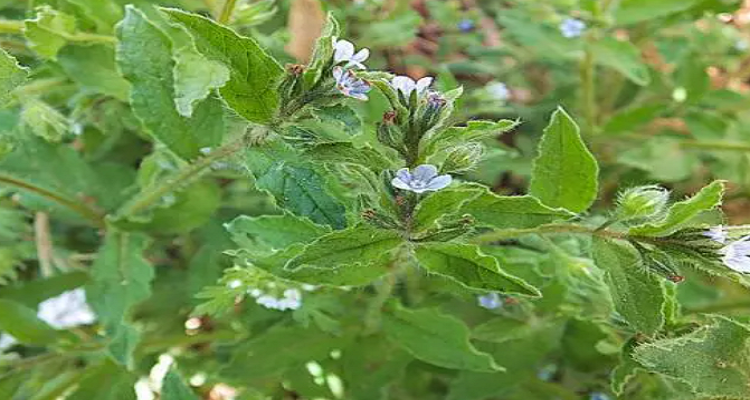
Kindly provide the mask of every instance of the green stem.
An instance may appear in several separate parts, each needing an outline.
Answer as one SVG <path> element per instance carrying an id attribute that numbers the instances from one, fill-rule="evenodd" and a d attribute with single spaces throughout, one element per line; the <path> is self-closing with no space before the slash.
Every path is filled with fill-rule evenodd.
<path id="1" fill-rule="evenodd" d="M 698 307 L 690 308 L 686 308 L 684 312 L 692 314 L 715 313 L 729 311 L 733 311 L 750 309 L 750 301 L 746 300 L 741 300 L 743 301 L 738 301 L 721 303 Z"/>
<path id="2" fill-rule="evenodd" d="M 519 229 L 506 229 L 487 233 L 474 237 L 471 241 L 477 244 L 491 243 L 501 240 L 509 239 L 531 234 L 580 234 L 600 236 L 616 239 L 624 239 L 628 238 L 628 234 L 605 229 L 599 230 L 587 226 L 564 224 L 552 224 L 540 226 L 535 228 Z"/>
<path id="3" fill-rule="evenodd" d="M 83 32 L 79 32 L 71 35 L 63 35 L 68 40 L 78 42 L 105 43 L 116 43 L 117 39 L 113 36 L 96 34 Z"/>
<path id="4" fill-rule="evenodd" d="M 188 165 L 176 174 L 161 181 L 156 185 L 141 192 L 119 209 L 115 214 L 115 219 L 122 219 L 135 215 L 151 206 L 167 194 L 189 185 L 214 163 L 219 160 L 234 154 L 246 146 L 248 142 L 249 135 L 245 134 L 242 138 L 226 144 L 216 149 L 205 156 Z"/>
<path id="5" fill-rule="evenodd" d="M 591 137 L 596 134 L 597 124 L 597 110 L 596 97 L 595 74 L 595 56 L 591 46 L 592 38 L 588 35 L 585 45 L 585 52 L 580 71 L 583 90 L 583 107 L 586 123 L 586 136 Z"/>
<path id="6" fill-rule="evenodd" d="M 27 182 L 8 176 L 0 175 L 0 183 L 8 184 L 35 194 L 53 201 L 77 213 L 89 221 L 94 225 L 98 227 L 104 227 L 104 214 L 79 200 L 70 199 L 43 188 L 37 186 L 31 183 Z"/>
<path id="7" fill-rule="evenodd" d="M 224 24 L 228 23 L 234 11 L 236 4 L 236 0 L 225 0 L 223 3 L 221 8 L 216 18 L 218 23 Z"/>
<path id="8" fill-rule="evenodd" d="M 22 33 L 24 25 L 23 21 L 17 20 L 10 20 L 0 19 L 0 33 L 9 34 L 18 34 Z"/>

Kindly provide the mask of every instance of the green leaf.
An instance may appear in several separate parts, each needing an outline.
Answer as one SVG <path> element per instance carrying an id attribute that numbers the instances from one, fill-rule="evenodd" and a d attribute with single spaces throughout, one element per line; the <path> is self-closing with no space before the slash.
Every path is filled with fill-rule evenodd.
<path id="1" fill-rule="evenodd" d="M 413 213 L 413 229 L 417 232 L 422 231 L 434 225 L 439 225 L 439 221 L 442 217 L 457 213 L 462 206 L 466 203 L 477 197 L 480 191 L 479 187 L 462 187 L 455 189 L 442 190 L 431 194 L 420 202 L 416 207 Z"/>
<path id="2" fill-rule="evenodd" d="M 656 276 L 647 272 L 644 268 L 640 256 L 636 250 L 629 243 L 594 237 L 592 251 L 594 260 L 597 266 L 606 272 L 606 279 L 616 311 L 638 332 L 650 335 L 660 330 L 664 323 L 664 312 L 665 296 L 661 280 Z"/>
<path id="3" fill-rule="evenodd" d="M 721 316 L 715 316 L 711 325 L 679 338 L 659 340 L 639 346 L 634 350 L 634 358 L 648 370 L 677 379 L 691 386 L 695 393 L 702 397 L 721 398 L 747 398 L 750 385 L 750 353 L 748 346 L 750 330 L 747 326 Z"/>
<path id="4" fill-rule="evenodd" d="M 5 332 L 13 336 L 21 342 L 34 345 L 47 345 L 56 342 L 61 336 L 61 332 L 59 332 L 38 318 L 35 310 L 24 305 L 13 301 L 0 299 L 0 331 Z"/>
<path id="5" fill-rule="evenodd" d="M 281 215 L 266 215 L 257 217 L 241 216 L 236 218 L 226 225 L 226 229 L 232 236 L 233 241 L 245 249 L 252 249 L 257 247 L 256 241 L 274 250 L 283 249 L 295 243 L 307 243 L 322 235 L 329 233 L 330 229 L 313 223 L 308 219 L 299 217 L 289 214 Z"/>
<path id="6" fill-rule="evenodd" d="M 495 258 L 481 253 L 477 246 L 467 244 L 451 243 L 421 243 L 414 248 L 417 259 L 422 267 L 429 271 L 453 280 L 468 288 L 536 296 L 541 296 L 540 292 L 522 279 L 511 275 L 503 271 Z"/>
<path id="7" fill-rule="evenodd" d="M 388 387 L 403 375 L 407 366 L 413 359 L 408 353 L 396 347 L 380 336 L 359 337 L 354 344 L 343 351 L 342 362 L 342 370 L 348 397 L 353 400 L 384 400 L 388 398 Z"/>
<path id="8" fill-rule="evenodd" d="M 626 132 L 633 132 L 662 114 L 664 110 L 662 103 L 650 103 L 648 104 L 627 108 L 618 112 L 608 120 L 602 129 L 603 134 L 608 135 L 614 135 Z"/>
<path id="9" fill-rule="evenodd" d="M 295 214 L 309 218 L 316 223 L 329 225 L 337 229 L 343 229 L 347 223 L 344 207 L 330 194 L 326 190 L 326 183 L 323 176 L 311 167 L 304 165 L 297 165 L 283 161 L 279 161 L 263 172 L 256 174 L 256 184 L 258 188 L 270 192 L 276 199 L 279 206 L 287 209 Z"/>
<path id="10" fill-rule="evenodd" d="M 351 142 L 328 142 L 317 144 L 304 152 L 304 156 L 316 161 L 333 164 L 338 163 L 348 163 L 361 165 L 378 173 L 385 169 L 392 168 L 392 162 L 377 150 L 367 145 L 359 148 L 355 147 Z"/>
<path id="11" fill-rule="evenodd" d="M 81 271 L 76 271 L 45 278 L 37 279 L 30 281 L 22 281 L 6 286 L 0 287 L 0 298 L 14 301 L 33 308 L 46 299 L 58 296 L 64 292 L 74 289 L 83 285 L 89 281 L 89 277 L 88 273 Z"/>
<path id="12" fill-rule="evenodd" d="M 92 268 L 92 281 L 87 287 L 87 298 L 107 331 L 107 335 L 114 339 L 109 350 L 117 360 L 126 364 L 130 361 L 129 351 L 132 351 L 137 341 L 137 332 L 125 323 L 134 306 L 151 296 L 151 282 L 154 277 L 153 267 L 142 257 L 148 240 L 144 235 L 121 232 L 111 228 Z"/>
<path id="13" fill-rule="evenodd" d="M 69 45 L 62 48 L 58 55 L 58 62 L 68 76 L 89 92 L 105 94 L 125 102 L 129 99 L 130 85 L 116 70 L 115 53 L 111 46 L 99 45 L 80 46 L 76 45 Z"/>
<path id="14" fill-rule="evenodd" d="M 696 194 L 689 199 L 673 204 L 669 209 L 666 216 L 660 221 L 653 223 L 648 223 L 634 227 L 629 230 L 629 234 L 633 235 L 652 236 L 660 237 L 669 235 L 677 231 L 690 225 L 691 222 L 705 212 L 711 211 L 722 204 L 722 199 L 724 191 L 724 183 L 721 181 L 716 181 L 703 188 Z"/>
<path id="15" fill-rule="evenodd" d="M 201 148 L 214 146 L 220 143 L 224 130 L 224 121 L 222 104 L 216 99 L 210 98 L 196 106 L 192 118 L 184 118 L 176 108 L 173 70 L 176 64 L 172 57 L 172 46 L 170 38 L 149 21 L 141 11 L 128 5 L 125 17 L 118 27 L 119 44 L 117 50 L 118 63 L 126 79 L 132 84 L 131 103 L 134 112 L 153 137 L 157 139 L 182 158 L 189 159 L 199 156 Z"/>
<path id="16" fill-rule="evenodd" d="M 572 212 L 559 208 L 555 209 L 546 206 L 533 196 L 502 196 L 486 191 L 479 196 L 464 205 L 460 212 L 473 215 L 479 225 L 488 226 L 499 229 L 505 229 L 514 228 L 519 229 L 532 228 L 559 220 L 569 218 L 573 216 Z"/>
<path id="17" fill-rule="evenodd" d="M 651 80 L 649 69 L 643 61 L 641 57 L 640 50 L 630 42 L 618 40 L 612 37 L 605 37 L 593 43 L 593 50 L 596 55 L 596 61 L 601 64 L 614 69 L 621 73 L 634 83 L 641 86 L 645 86 L 649 84 Z"/>
<path id="18" fill-rule="evenodd" d="M 24 33 L 29 43 L 29 47 L 42 57 L 47 58 L 55 59 L 59 50 L 68 43 L 67 37 L 76 32 L 76 21 L 74 17 L 70 15 L 56 10 L 47 5 L 43 5 L 36 8 L 37 13 L 35 19 L 28 19 L 24 21 Z"/>
<path id="19" fill-rule="evenodd" d="M 191 389 L 187 385 L 179 374 L 175 369 L 171 369 L 167 374 L 164 380 L 161 393 L 161 400 L 198 400 L 198 398 Z"/>
<path id="20" fill-rule="evenodd" d="M 91 20 L 96 26 L 98 32 L 109 34 L 113 32 L 115 24 L 122 19 L 123 13 L 121 6 L 112 0 L 66 0 L 66 2 L 78 7 L 80 11 L 76 15 L 85 17 L 87 20 Z"/>
<path id="21" fill-rule="evenodd" d="M 539 146 L 539 155 L 534 162 L 530 189 L 530 193 L 546 205 L 552 207 L 560 207 L 578 213 L 586 211 L 596 198 L 597 194 L 597 188 L 598 166 L 596 160 L 586 147 L 581 137 L 578 126 L 568 114 L 560 107 L 552 116 L 550 124 L 544 131 L 544 135 Z"/>
<path id="22" fill-rule="evenodd" d="M 254 337 L 234 351 L 232 360 L 222 371 L 222 375 L 246 382 L 262 378 L 270 378 L 278 375 L 291 368 L 302 367 L 308 362 L 325 357 L 333 350 L 343 348 L 347 343 L 340 337 L 332 336 L 314 329 L 308 329 L 297 326 L 276 326 Z"/>
<path id="23" fill-rule="evenodd" d="M 209 60 L 204 57 L 193 48 L 187 47 L 179 50 L 175 57 L 176 64 L 174 72 L 175 84 L 175 101 L 178 112 L 185 117 L 192 117 L 195 105 L 207 98 L 213 90 L 223 87 L 230 78 L 230 71 L 225 65 L 217 61 Z"/>
<path id="24" fill-rule="evenodd" d="M 136 400 L 136 395 L 134 388 L 137 378 L 119 366 L 106 359 L 100 364 L 92 365 L 86 369 L 85 375 L 73 393 L 65 398 L 69 400 Z"/>
<path id="25" fill-rule="evenodd" d="M 633 358 L 633 352 L 637 345 L 637 340 L 634 338 L 629 339 L 622 348 L 620 364 L 611 372 L 611 388 L 613 392 L 619 396 L 623 394 L 629 381 L 636 376 L 638 370 L 642 370 L 641 366 Z"/>
<path id="26" fill-rule="evenodd" d="M 388 338 L 422 361 L 446 368 L 484 372 L 490 372 L 503 371 L 502 367 L 498 366 L 490 355 L 480 352 L 469 343 L 469 330 L 463 322 L 454 317 L 432 309 L 410 310 L 397 305 L 392 311 L 384 314 L 382 322 L 383 330 Z"/>
<path id="27" fill-rule="evenodd" d="M 468 121 L 465 127 L 454 127 L 441 131 L 433 136 L 428 138 L 428 144 L 423 156 L 426 158 L 440 151 L 463 143 L 470 142 L 481 141 L 486 139 L 495 138 L 518 127 L 521 123 L 517 120 L 484 121 L 479 120 L 477 121 Z"/>
<path id="28" fill-rule="evenodd" d="M 333 270 L 345 265 L 356 265 L 366 269 L 368 265 L 378 261 L 404 243 L 404 239 L 398 232 L 373 228 L 367 225 L 358 225 L 347 229 L 330 233 L 306 246 L 302 253 L 293 258 L 286 264 L 285 269 L 292 270 L 302 267 L 315 267 Z"/>
<path id="29" fill-rule="evenodd" d="M 279 101 L 279 96 L 276 90 L 276 84 L 283 71 L 280 65 L 262 49 L 253 39 L 240 36 L 228 28 L 219 25 L 204 17 L 174 9 L 164 9 L 171 19 L 184 25 L 194 40 L 198 51 L 210 60 L 219 61 L 231 70 L 229 82 L 219 90 L 228 105 L 240 115 L 250 121 L 260 123 L 269 123 L 275 116 Z"/>
<path id="30" fill-rule="evenodd" d="M 615 18 L 618 24 L 627 25 L 667 16 L 683 11 L 687 10 L 704 1 L 702 0 L 623 0 L 619 5 L 615 13 Z"/>
<path id="31" fill-rule="evenodd" d="M 62 138 L 70 129 L 71 122 L 58 111 L 44 102 L 36 99 L 28 99 L 24 101 L 21 115 L 21 119 L 25 127 L 29 128 L 33 134 L 51 142 L 59 142 Z"/>
<path id="32" fill-rule="evenodd" d="M 28 69 L 19 65 L 16 59 L 4 50 L 0 48 L 0 107 L 4 106 L 11 98 L 11 92 L 26 81 L 29 73 Z"/>

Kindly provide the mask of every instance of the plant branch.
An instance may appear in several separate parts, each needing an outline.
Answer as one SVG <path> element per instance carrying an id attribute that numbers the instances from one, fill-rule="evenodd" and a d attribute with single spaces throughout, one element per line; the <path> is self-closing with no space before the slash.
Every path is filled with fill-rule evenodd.
<path id="1" fill-rule="evenodd" d="M 141 192 L 119 209 L 115 214 L 115 219 L 127 218 L 136 214 L 148 208 L 158 201 L 165 195 L 171 192 L 179 189 L 191 183 L 214 163 L 219 160 L 232 155 L 243 148 L 248 142 L 248 134 L 239 139 L 228 143 L 214 150 L 204 157 L 198 159 L 181 170 L 172 176 L 165 179 Z"/>
<path id="2" fill-rule="evenodd" d="M 98 227 L 104 227 L 104 216 L 102 213 L 79 200 L 70 199 L 30 183 L 11 177 L 0 174 L 0 183 L 7 184 L 35 194 L 53 201 L 77 213 L 89 221 L 94 225 Z"/>
<path id="3" fill-rule="evenodd" d="M 583 108 L 586 121 L 586 136 L 591 137 L 596 134 L 597 124 L 597 113 L 595 75 L 595 56 L 591 45 L 592 39 L 588 36 L 585 45 L 585 53 L 582 62 L 580 72 L 583 91 Z"/>
<path id="4" fill-rule="evenodd" d="M 10 20 L 0 19 L 0 33 L 13 34 L 18 34 L 22 33 L 23 28 L 24 24 L 23 21 L 17 20 Z"/>
<path id="5" fill-rule="evenodd" d="M 505 229 L 487 233 L 474 237 L 471 241 L 477 244 L 489 243 L 507 239 L 516 238 L 524 235 L 535 234 L 578 234 L 591 235 L 611 238 L 616 239 L 628 239 L 628 234 L 605 229 L 600 229 L 580 225 L 564 224 L 551 224 L 549 225 L 543 225 L 535 228 L 519 229 Z"/>
<path id="6" fill-rule="evenodd" d="M 224 25 L 228 23 L 232 15 L 236 5 L 236 0 L 225 0 L 222 5 L 222 6 L 217 15 L 216 21 Z"/>

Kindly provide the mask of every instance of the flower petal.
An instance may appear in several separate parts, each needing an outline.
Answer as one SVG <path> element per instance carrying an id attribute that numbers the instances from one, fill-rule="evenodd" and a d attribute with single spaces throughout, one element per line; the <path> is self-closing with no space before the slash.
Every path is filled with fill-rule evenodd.
<path id="1" fill-rule="evenodd" d="M 412 179 L 412 176 L 408 168 L 402 168 L 397 171 L 395 176 L 399 179 L 406 183 L 410 183 Z"/>
<path id="2" fill-rule="evenodd" d="M 341 67 L 335 67 L 333 70 L 333 75 L 337 83 L 340 83 L 341 80 L 344 75 L 344 69 Z"/>
<path id="3" fill-rule="evenodd" d="M 391 184 L 395 187 L 399 189 L 412 191 L 413 190 L 410 185 L 399 178 L 394 178 L 391 182 Z"/>
<path id="4" fill-rule="evenodd" d="M 415 167 L 412 173 L 413 179 L 428 182 L 437 176 L 438 170 L 436 166 L 429 164 L 425 164 Z"/>
<path id="5" fill-rule="evenodd" d="M 391 86 L 398 91 L 401 91 L 406 97 L 415 89 L 416 83 L 410 78 L 406 76 L 397 76 L 393 78 Z"/>
<path id="6" fill-rule="evenodd" d="M 430 77 L 424 77 L 419 80 L 415 85 L 418 94 L 421 95 L 424 90 L 428 88 L 432 83 L 434 78 Z"/>
<path id="7" fill-rule="evenodd" d="M 346 40 L 340 40 L 335 43 L 334 61 L 337 63 L 344 61 L 349 61 L 354 54 L 355 49 L 354 45 L 350 42 Z"/>
<path id="8" fill-rule="evenodd" d="M 448 186 L 452 183 L 452 176 L 445 174 L 447 175 L 441 175 L 431 180 L 428 184 L 427 189 L 434 191 L 440 190 Z"/>
<path id="9" fill-rule="evenodd" d="M 361 49 L 361 50 L 351 57 L 351 61 L 352 61 L 358 64 L 363 62 L 368 59 L 370 54 L 370 50 L 366 48 Z"/>

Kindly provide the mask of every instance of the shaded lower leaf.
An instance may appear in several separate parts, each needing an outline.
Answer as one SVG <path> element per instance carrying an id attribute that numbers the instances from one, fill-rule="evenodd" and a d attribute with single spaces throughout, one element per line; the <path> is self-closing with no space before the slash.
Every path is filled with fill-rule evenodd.
<path id="1" fill-rule="evenodd" d="M 484 372 L 490 372 L 503 371 L 502 367 L 498 366 L 490 355 L 480 352 L 469 343 L 469 329 L 463 322 L 456 318 L 433 309 L 409 310 L 397 305 L 390 312 L 383 314 L 383 329 L 387 337 L 417 358 L 423 361 L 446 368 Z"/>

